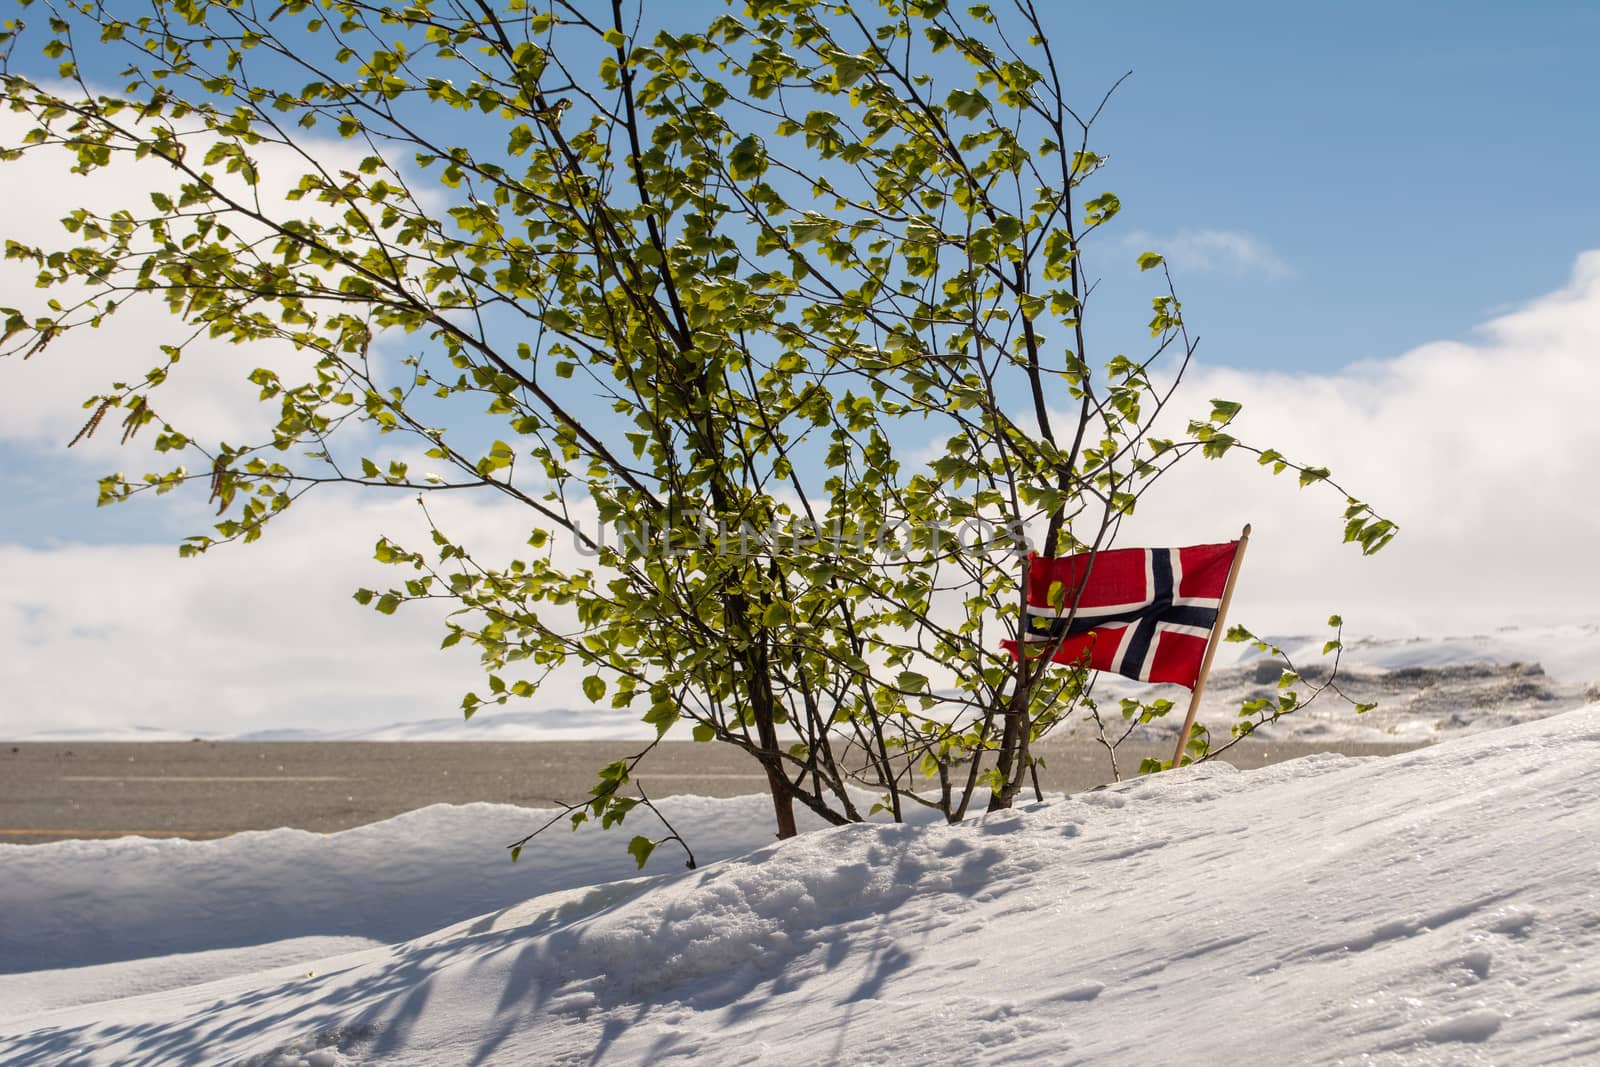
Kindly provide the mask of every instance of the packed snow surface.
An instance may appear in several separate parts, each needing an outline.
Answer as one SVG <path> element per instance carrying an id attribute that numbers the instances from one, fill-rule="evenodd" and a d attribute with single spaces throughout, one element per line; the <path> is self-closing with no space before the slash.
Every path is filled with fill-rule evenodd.
<path id="1" fill-rule="evenodd" d="M 1600 1061 L 1600 703 L 1545 719 L 1468 735 L 1396 758 L 1314 757 L 1244 774 L 1214 763 L 948 825 L 862 825 L 812 831 L 767 845 L 765 801 L 678 799 L 663 806 L 706 863 L 690 872 L 669 843 L 633 878 L 618 835 L 560 832 L 537 841 L 513 867 L 496 845 L 527 830 L 536 813 L 503 807 L 434 808 L 325 838 L 281 830 L 207 842 L 118 840 L 0 847 L 0 1034 L 0 1063 L 245 1063 L 263 1065 L 602 1063 L 1236 1063 L 1517 1064 Z M 639 812 L 624 832 L 658 833 Z"/>

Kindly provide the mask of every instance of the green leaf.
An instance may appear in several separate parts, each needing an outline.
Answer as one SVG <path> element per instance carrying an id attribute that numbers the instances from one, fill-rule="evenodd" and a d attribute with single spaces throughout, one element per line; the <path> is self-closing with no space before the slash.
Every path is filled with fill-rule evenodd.
<path id="1" fill-rule="evenodd" d="M 1235 417 L 1242 408 L 1242 404 L 1224 399 L 1213 398 L 1211 402 L 1212 406 L 1210 421 L 1219 425 L 1228 423 Z"/>
<path id="2" fill-rule="evenodd" d="M 981 92 L 957 89 L 948 94 L 946 101 L 947 108 L 956 115 L 968 119 L 977 119 L 989 105 L 989 101 Z"/>
<path id="3" fill-rule="evenodd" d="M 1313 467 L 1305 467 L 1301 472 L 1299 479 L 1300 486 L 1304 487 L 1318 481 L 1326 480 L 1330 476 L 1330 472 L 1327 468 Z"/>
<path id="4" fill-rule="evenodd" d="M 897 680 L 899 689 L 914 693 L 925 691 L 929 688 L 930 682 L 927 676 L 913 671 L 906 670 L 899 673 Z"/>
<path id="5" fill-rule="evenodd" d="M 1137 261 L 1141 271 L 1147 271 L 1162 265 L 1165 261 L 1161 255 L 1151 252 L 1146 252 L 1139 255 Z"/>
<path id="6" fill-rule="evenodd" d="M 644 836 L 640 835 L 632 838 L 627 847 L 628 853 L 634 857 L 637 864 L 637 868 L 642 870 L 656 846 L 656 842 Z"/>
<path id="7" fill-rule="evenodd" d="M 1120 211 L 1120 200 L 1114 193 L 1106 192 L 1086 202 L 1084 220 L 1087 225 L 1096 226 L 1107 222 Z"/>
<path id="8" fill-rule="evenodd" d="M 590 675 L 583 679 L 582 686 L 585 696 L 592 702 L 599 702 L 606 693 L 607 685 L 603 678 L 597 675 Z"/>
<path id="9" fill-rule="evenodd" d="M 767 168 L 767 155 L 759 139 L 752 135 L 744 138 L 735 144 L 729 154 L 729 174 L 736 180 L 751 180 L 760 177 Z"/>

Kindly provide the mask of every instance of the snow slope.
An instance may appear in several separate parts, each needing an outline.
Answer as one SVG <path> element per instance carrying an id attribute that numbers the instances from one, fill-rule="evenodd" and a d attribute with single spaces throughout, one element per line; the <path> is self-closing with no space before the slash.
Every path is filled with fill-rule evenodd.
<path id="1" fill-rule="evenodd" d="M 1600 704 L 1382 760 L 1315 757 L 1244 774 L 1210 764 L 950 826 L 860 826 L 820 830 L 684 872 L 665 845 L 642 878 L 593 885 L 617 874 L 621 838 L 556 837 L 513 877 L 472 823 L 496 821 L 505 810 L 430 810 L 311 844 L 275 833 L 208 843 L 115 841 L 0 847 L 0 955 L 35 1002 L 0 1021 L 0 1062 L 342 1064 L 662 1063 L 1236 1063 L 1517 1064 L 1600 1060 Z M 738 853 L 766 823 L 759 801 L 695 801 L 676 814 L 704 853 Z M 315 958 L 242 946 L 246 939 L 338 935 L 403 940 Z M 82 970 L 38 969 L 96 958 L 97 1003 L 79 1003 Z M 256 961 L 203 985 L 162 978 L 217 969 L 218 957 Z M 98 915 L 99 939 L 72 935 L 76 915 Z M 209 867 L 219 882 L 174 899 Z M 177 954 L 136 963 L 107 960 L 153 952 Z M 153 845 L 175 845 L 162 864 L 149 857 Z M 144 875 L 89 878 L 83 868 Z"/>
<path id="2" fill-rule="evenodd" d="M 546 822 L 551 813 L 502 804 L 434 805 L 374 824 L 327 835 L 292 829 L 242 833 L 207 841 L 135 838 L 68 841 L 42 845 L 0 845 L 0 1020 L 69 1002 L 81 1003 L 131 990 L 149 991 L 262 969 L 261 959 L 306 964 L 326 955 L 400 941 L 546 893 L 636 876 L 636 864 L 622 849 L 631 833 L 661 833 L 652 819 L 633 817 L 621 838 L 589 823 L 576 833 L 558 823 L 513 865 L 504 847 Z M 691 840 L 701 864 L 749 852 L 771 841 L 770 802 L 673 796 L 658 803 L 675 825 L 695 828 Z M 664 847 L 651 864 L 652 872 L 681 864 L 683 854 Z M 59 973 L 59 986 L 35 973 L 42 965 Z M 170 977 L 160 961 L 171 956 L 176 968 Z"/>

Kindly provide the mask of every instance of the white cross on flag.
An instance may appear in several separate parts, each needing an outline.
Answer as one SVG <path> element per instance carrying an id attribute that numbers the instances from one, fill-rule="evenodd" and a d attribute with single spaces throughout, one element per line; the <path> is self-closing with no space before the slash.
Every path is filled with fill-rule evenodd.
<path id="1" fill-rule="evenodd" d="M 1054 647 L 1054 662 L 1080 664 L 1151 683 L 1167 682 L 1194 688 L 1214 626 L 1238 546 L 1238 541 L 1178 548 L 1124 549 L 1059 558 L 1032 556 L 1029 561 L 1027 618 L 1022 646 L 1029 656 L 1045 655 Z M 1007 640 L 1003 646 L 1017 656 L 1019 643 Z"/>

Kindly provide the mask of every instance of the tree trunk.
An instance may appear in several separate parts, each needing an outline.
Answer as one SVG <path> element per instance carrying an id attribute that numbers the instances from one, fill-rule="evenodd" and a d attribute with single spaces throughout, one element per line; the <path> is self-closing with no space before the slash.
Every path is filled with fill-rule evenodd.
<path id="1" fill-rule="evenodd" d="M 1019 665 L 1018 682 L 1004 713 L 1004 726 L 998 753 L 997 767 L 1001 783 L 1000 788 L 992 791 L 987 810 L 991 812 L 1010 808 L 1017 790 L 1012 779 L 1019 779 L 1018 770 L 1026 758 L 1026 737 L 1028 729 L 1028 688 L 1029 674 L 1024 665 Z"/>
<path id="2" fill-rule="evenodd" d="M 748 656 L 745 661 L 745 669 L 748 680 L 747 688 L 762 751 L 761 761 L 766 770 L 773 802 L 778 840 L 794 837 L 797 831 L 794 813 L 792 787 L 784 773 L 774 721 L 774 698 L 771 690 L 766 657 L 763 649 Z"/>
<path id="3" fill-rule="evenodd" d="M 779 840 L 795 837 L 797 830 L 793 806 L 793 798 L 780 766 L 775 761 L 767 765 L 769 784 L 772 797 L 777 829 L 776 835 Z"/>

